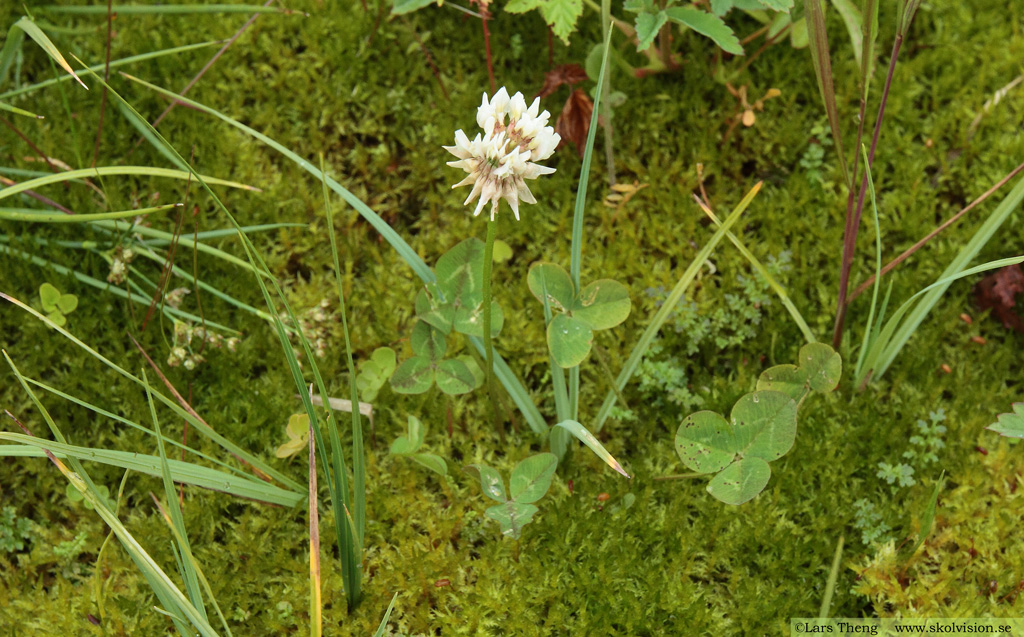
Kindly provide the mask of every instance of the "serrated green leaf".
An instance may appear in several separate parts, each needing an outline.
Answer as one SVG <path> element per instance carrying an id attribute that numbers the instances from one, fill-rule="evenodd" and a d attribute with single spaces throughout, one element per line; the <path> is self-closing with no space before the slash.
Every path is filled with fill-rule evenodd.
<path id="1" fill-rule="evenodd" d="M 795 0 L 758 0 L 759 3 L 765 7 L 771 10 L 787 13 L 792 9 Z"/>
<path id="2" fill-rule="evenodd" d="M 995 432 L 1005 437 L 1018 438 L 1024 439 L 1024 402 L 1012 404 L 1013 412 L 1001 414 L 997 417 L 997 422 L 987 427 L 988 430 Z"/>
<path id="3" fill-rule="evenodd" d="M 653 43 L 655 38 L 664 24 L 667 22 L 668 18 L 664 11 L 659 11 L 655 13 L 642 12 L 638 14 L 635 21 L 636 35 L 638 39 L 637 51 L 643 51 L 649 48 Z"/>
<path id="4" fill-rule="evenodd" d="M 722 415 L 711 411 L 700 411 L 685 417 L 677 430 L 675 441 L 676 451 L 685 466 L 698 473 L 714 473 L 727 467 L 735 458 L 736 449 L 731 426 Z"/>
<path id="5" fill-rule="evenodd" d="M 434 371 L 433 366 L 427 358 L 420 356 L 414 356 L 398 366 L 391 379 L 391 387 L 396 393 L 409 394 L 416 394 L 423 393 L 429 390 L 434 380 Z"/>
<path id="6" fill-rule="evenodd" d="M 528 272 L 527 279 L 528 287 L 535 298 L 543 304 L 546 299 L 553 312 L 567 312 L 572 308 L 575 295 L 575 288 L 569 275 L 561 266 L 551 263 L 537 262 L 532 264 Z"/>
<path id="7" fill-rule="evenodd" d="M 512 13 L 522 13 L 539 8 L 541 4 L 542 0 L 510 0 L 505 6 L 505 11 Z"/>
<path id="8" fill-rule="evenodd" d="M 553 360 L 559 367 L 570 368 L 578 365 L 589 355 L 593 341 L 593 332 L 591 328 L 581 321 L 563 314 L 559 314 L 553 318 L 547 329 L 547 339 Z"/>
<path id="9" fill-rule="evenodd" d="M 669 19 L 691 28 L 695 31 L 713 40 L 722 50 L 737 55 L 745 55 L 738 38 L 722 19 L 712 14 L 688 6 L 686 7 L 672 7 L 664 11 Z"/>
<path id="10" fill-rule="evenodd" d="M 494 506 L 485 510 L 485 515 L 499 523 L 503 535 L 515 539 L 520 538 L 523 527 L 531 521 L 533 516 L 539 509 L 532 504 L 510 501 L 500 505 Z"/>
<path id="11" fill-rule="evenodd" d="M 569 44 L 569 35 L 575 30 L 576 22 L 583 10 L 583 0 L 545 0 L 540 6 L 541 13 L 555 34 L 567 45 Z"/>
<path id="12" fill-rule="evenodd" d="M 449 395 L 461 395 L 472 391 L 475 386 L 475 377 L 463 361 L 456 359 L 443 360 L 435 366 L 435 380 L 440 390 Z"/>
<path id="13" fill-rule="evenodd" d="M 707 490 L 712 496 L 724 503 L 738 506 L 752 499 L 764 490 L 771 476 L 770 466 L 762 458 L 745 458 L 734 463 L 716 475 L 708 485 Z"/>
<path id="14" fill-rule="evenodd" d="M 711 0 L 710 6 L 713 13 L 719 17 L 726 15 L 733 7 L 733 0 Z"/>
<path id="15" fill-rule="evenodd" d="M 486 465 L 480 464 L 472 464 L 465 467 L 464 470 L 478 479 L 484 494 L 496 501 L 503 503 L 508 500 L 503 481 L 498 471 Z"/>
<path id="16" fill-rule="evenodd" d="M 573 304 L 571 313 L 572 317 L 583 322 L 593 330 L 609 329 L 622 323 L 629 316 L 631 305 L 628 290 L 625 286 L 615 280 L 607 279 L 602 279 L 591 283 L 582 289 Z"/>
<path id="17" fill-rule="evenodd" d="M 518 463 L 512 472 L 509 484 L 509 492 L 512 499 L 518 503 L 532 503 L 541 499 L 547 492 L 550 487 L 554 473 L 558 464 L 557 456 L 550 453 L 541 453 L 525 459 Z"/>

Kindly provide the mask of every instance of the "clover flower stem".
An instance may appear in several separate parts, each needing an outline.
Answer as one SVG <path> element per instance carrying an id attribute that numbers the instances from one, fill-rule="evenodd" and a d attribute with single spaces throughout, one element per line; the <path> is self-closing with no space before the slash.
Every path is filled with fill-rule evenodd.
<path id="1" fill-rule="evenodd" d="M 493 249 L 496 236 L 497 227 L 495 219 L 487 223 L 487 231 L 484 254 L 483 287 L 483 332 L 485 355 L 485 374 L 488 393 L 490 401 L 493 422 L 500 435 L 504 438 L 504 432 L 499 419 L 499 412 L 494 383 L 493 362 L 491 295 L 491 282 L 493 259 Z"/>

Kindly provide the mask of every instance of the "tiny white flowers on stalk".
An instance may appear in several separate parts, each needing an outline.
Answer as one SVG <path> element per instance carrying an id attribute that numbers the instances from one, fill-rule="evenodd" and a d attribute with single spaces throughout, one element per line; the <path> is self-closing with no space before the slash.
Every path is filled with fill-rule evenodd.
<path id="1" fill-rule="evenodd" d="M 528 108 L 521 92 L 510 97 L 503 86 L 489 101 L 485 92 L 477 114 L 477 123 L 484 130 L 471 140 L 461 129 L 455 132 L 455 145 L 443 147 L 457 157 L 457 161 L 448 162 L 449 166 L 463 169 L 469 175 L 452 188 L 468 185 L 473 186 L 465 205 L 480 197 L 473 216 L 478 216 L 487 202 L 491 202 L 491 220 L 493 221 L 501 199 L 505 199 L 511 207 L 516 219 L 519 220 L 519 202 L 537 203 L 525 181 L 556 170 L 536 163 L 551 157 L 561 138 L 548 123 L 550 115 L 548 111 L 540 112 L 539 97 Z"/>

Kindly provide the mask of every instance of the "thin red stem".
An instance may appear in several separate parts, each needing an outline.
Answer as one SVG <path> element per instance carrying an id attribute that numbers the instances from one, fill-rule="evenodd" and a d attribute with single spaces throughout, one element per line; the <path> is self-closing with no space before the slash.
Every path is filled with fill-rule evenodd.
<path id="1" fill-rule="evenodd" d="M 867 162 L 859 190 L 856 208 L 853 217 L 848 219 L 847 230 L 844 237 L 843 256 L 836 320 L 834 328 L 833 348 L 840 348 L 847 307 L 847 295 L 854 250 L 867 190 L 868 173 L 871 169 L 880 134 L 881 127 L 898 56 L 903 40 L 902 34 L 897 34 L 893 47 L 888 71 L 876 119 L 871 146 L 868 153 Z"/>
<path id="2" fill-rule="evenodd" d="M 485 45 L 486 61 L 489 77 L 491 91 L 492 95 L 496 90 L 496 83 L 493 68 L 489 29 L 487 24 L 490 16 L 489 11 L 486 5 L 481 4 L 481 18 Z"/>

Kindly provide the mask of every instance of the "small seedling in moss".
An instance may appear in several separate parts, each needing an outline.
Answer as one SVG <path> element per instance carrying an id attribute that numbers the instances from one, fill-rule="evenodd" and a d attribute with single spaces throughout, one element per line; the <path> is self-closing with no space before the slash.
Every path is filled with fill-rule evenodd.
<path id="1" fill-rule="evenodd" d="M 66 293 L 62 293 L 53 285 L 49 283 L 43 283 L 38 290 L 42 308 L 52 322 L 59 326 L 64 326 L 66 323 L 66 316 L 76 309 L 78 305 L 78 298 L 74 294 Z"/>
<path id="2" fill-rule="evenodd" d="M 826 393 L 836 389 L 841 375 L 841 358 L 829 347 L 818 342 L 803 346 L 799 353 L 799 365 L 780 365 L 764 371 L 758 381 L 756 391 L 742 396 L 733 407 L 730 421 L 714 411 L 700 411 L 686 417 L 680 425 L 675 438 L 676 451 L 685 465 L 698 474 L 717 473 L 706 488 L 711 495 L 726 504 L 740 505 L 755 497 L 766 487 L 771 474 L 768 463 L 785 455 L 793 446 L 796 434 L 798 408 L 811 391 Z"/>
<path id="3" fill-rule="evenodd" d="M 360 366 L 360 370 L 356 380 L 357 389 L 362 400 L 369 402 L 374 402 L 380 390 L 390 378 L 396 369 L 396 354 L 392 348 L 382 347 L 374 350 L 369 360 L 363 362 Z"/>
<path id="4" fill-rule="evenodd" d="M 0 552 L 8 552 L 20 551 L 24 549 L 27 541 L 31 539 L 31 521 L 25 518 L 17 518 L 15 507 L 5 506 L 0 513 Z"/>
<path id="5" fill-rule="evenodd" d="M 465 467 L 465 471 L 479 480 L 485 496 L 500 503 L 487 509 L 485 515 L 499 523 L 503 535 L 518 540 L 521 536 L 523 527 L 531 521 L 534 515 L 539 509 L 533 503 L 541 499 L 549 490 L 558 462 L 557 457 L 549 452 L 528 457 L 516 465 L 512 472 L 507 493 L 502 477 L 498 471 L 486 465 L 474 464 Z"/>
<path id="6" fill-rule="evenodd" d="M 71 540 L 60 542 L 53 549 L 53 554 L 65 562 L 69 562 L 75 559 L 85 551 L 85 546 L 89 537 L 86 532 L 80 532 Z"/>
<path id="7" fill-rule="evenodd" d="M 432 471 L 442 476 L 447 475 L 447 465 L 443 458 L 435 454 L 426 452 L 419 452 L 425 439 L 427 429 L 417 417 L 410 415 L 408 419 L 408 435 L 397 438 L 390 447 L 391 454 L 398 456 L 405 456 Z"/>
<path id="8" fill-rule="evenodd" d="M 909 460 L 919 460 L 924 464 L 938 462 L 938 452 L 946 446 L 943 437 L 947 429 L 942 423 L 947 419 L 943 408 L 929 413 L 929 422 L 919 419 L 916 424 L 919 433 L 910 438 L 910 442 L 914 447 L 904 452 L 903 457 Z"/>
<path id="9" fill-rule="evenodd" d="M 82 502 L 86 509 L 90 510 L 94 509 L 92 503 L 84 498 L 82 494 L 73 484 L 69 483 L 66 488 L 66 494 L 69 500 L 75 503 Z M 109 497 L 109 489 L 104 485 L 97 485 L 97 490 L 108 508 L 112 510 L 116 508 L 114 503 Z"/>
<path id="10" fill-rule="evenodd" d="M 307 449 L 309 437 L 309 416 L 303 413 L 291 415 L 286 426 L 285 430 L 289 440 L 278 447 L 274 455 L 279 458 L 287 458 L 303 450 Z"/>
<path id="11" fill-rule="evenodd" d="M 876 474 L 877 477 L 884 480 L 890 485 L 898 484 L 899 487 L 909 487 L 917 483 L 913 477 L 914 473 L 914 468 L 904 463 L 894 465 L 885 462 L 881 462 L 877 464 L 879 468 Z"/>

